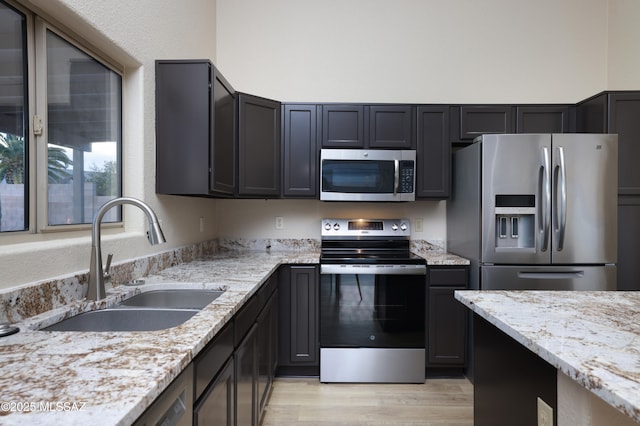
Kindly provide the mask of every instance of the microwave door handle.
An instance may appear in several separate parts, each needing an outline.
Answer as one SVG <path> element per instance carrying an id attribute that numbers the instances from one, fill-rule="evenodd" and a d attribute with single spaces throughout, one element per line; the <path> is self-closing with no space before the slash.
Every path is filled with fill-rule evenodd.
<path id="1" fill-rule="evenodd" d="M 397 195 L 399 184 L 399 160 L 394 160 L 394 196 Z"/>

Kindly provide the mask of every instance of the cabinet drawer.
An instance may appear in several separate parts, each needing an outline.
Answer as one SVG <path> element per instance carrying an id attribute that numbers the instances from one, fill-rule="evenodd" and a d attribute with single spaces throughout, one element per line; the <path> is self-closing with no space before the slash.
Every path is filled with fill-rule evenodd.
<path id="1" fill-rule="evenodd" d="M 195 391 L 196 389 L 195 400 L 197 400 L 228 359 L 232 354 L 234 349 L 233 334 L 233 323 L 229 323 L 225 327 L 219 334 L 212 343 L 210 343 L 194 361 Z"/>
<path id="2" fill-rule="evenodd" d="M 445 269 L 429 269 L 429 282 L 430 286 L 453 286 L 466 287 L 468 282 L 468 268 L 449 268 Z"/>

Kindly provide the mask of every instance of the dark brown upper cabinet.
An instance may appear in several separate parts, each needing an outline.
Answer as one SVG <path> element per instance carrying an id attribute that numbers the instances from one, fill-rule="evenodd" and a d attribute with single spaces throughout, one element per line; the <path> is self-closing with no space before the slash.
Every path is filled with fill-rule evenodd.
<path id="1" fill-rule="evenodd" d="M 618 195 L 640 195 L 640 169 L 637 162 L 640 157 L 640 91 L 617 91 L 615 92 L 605 92 L 579 103 L 577 109 L 578 131 L 586 133 L 611 133 L 618 134 Z"/>
<path id="2" fill-rule="evenodd" d="M 414 120 L 415 110 L 412 105 L 372 105 L 368 107 L 369 111 L 369 131 L 368 148 L 411 149 L 416 149 Z"/>
<path id="3" fill-rule="evenodd" d="M 156 62 L 156 192 L 163 194 L 201 196 L 233 196 L 236 184 L 235 115 L 235 92 L 232 87 L 209 60 L 163 60 Z"/>
<path id="4" fill-rule="evenodd" d="M 575 131 L 575 119 L 572 113 L 573 109 L 567 105 L 530 105 L 526 106 L 516 106 L 516 133 L 567 133 Z"/>
<path id="5" fill-rule="evenodd" d="M 283 197 L 318 198 L 318 144 L 320 129 L 318 124 L 321 119 L 319 115 L 320 107 L 315 105 L 293 104 L 286 104 L 282 106 L 283 158 L 283 190 Z"/>
<path id="6" fill-rule="evenodd" d="M 280 197 L 281 182 L 280 163 L 281 159 L 280 142 L 280 130 L 281 126 L 279 102 L 239 92 L 238 97 L 238 195 L 249 197 Z"/>
<path id="7" fill-rule="evenodd" d="M 324 104 L 322 107 L 322 147 L 327 148 L 364 148 L 367 135 L 365 133 L 366 128 L 365 123 L 365 105 L 344 105 Z"/>
<path id="8" fill-rule="evenodd" d="M 415 149 L 415 110 L 412 105 L 388 104 L 367 105 L 357 104 L 322 104 L 322 148 L 411 149 Z"/>
<path id="9" fill-rule="evenodd" d="M 494 134 L 513 133 L 515 129 L 515 122 L 512 105 L 464 105 L 462 106 L 453 106 L 451 112 L 453 116 L 451 122 L 452 137 L 454 142 L 470 142 L 477 137 L 484 134 Z"/>
<path id="10" fill-rule="evenodd" d="M 417 149 L 416 198 L 445 198 L 449 196 L 450 192 L 451 166 L 451 145 L 449 135 L 449 106 L 417 106 Z"/>

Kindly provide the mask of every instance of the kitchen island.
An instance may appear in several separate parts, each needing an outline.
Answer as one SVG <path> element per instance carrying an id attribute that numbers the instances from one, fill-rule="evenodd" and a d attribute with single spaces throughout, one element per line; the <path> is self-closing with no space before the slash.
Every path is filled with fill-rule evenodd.
<path id="1" fill-rule="evenodd" d="M 551 384 L 552 396 L 557 389 L 557 401 L 544 401 L 557 409 L 557 425 L 587 425 L 634 424 L 640 421 L 640 292 L 619 292 L 507 291 L 457 291 L 455 297 L 474 312 L 474 348 L 487 354 L 487 341 L 491 341 L 493 356 L 502 359 L 502 366 L 494 369 L 495 376 L 487 387 L 484 383 L 475 383 L 476 424 L 482 424 L 477 415 L 490 410 L 498 425 L 502 412 L 514 409 L 503 405 L 509 402 L 499 399 L 522 388 L 524 393 L 533 386 L 526 383 L 531 372 L 536 370 L 535 381 L 551 372 L 556 381 Z M 476 376 L 483 376 L 482 370 L 492 368 L 493 360 L 480 356 L 475 361 Z M 528 411 L 525 418 L 522 410 L 520 424 L 535 422 Z M 536 414 L 536 401 L 534 395 L 533 399 L 524 402 Z M 500 354 L 500 347 L 508 348 L 509 353 Z M 547 383 L 542 386 L 545 392 L 550 387 Z M 517 358 L 520 363 L 511 363 Z"/>

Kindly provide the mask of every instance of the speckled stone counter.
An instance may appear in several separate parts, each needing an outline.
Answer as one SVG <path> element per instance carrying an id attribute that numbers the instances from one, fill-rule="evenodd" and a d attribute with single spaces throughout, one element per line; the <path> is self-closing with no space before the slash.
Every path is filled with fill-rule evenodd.
<path id="1" fill-rule="evenodd" d="M 635 421 L 640 423 L 640 292 L 585 292 L 517 291 L 456 291 L 455 297 L 473 311 L 591 392 Z"/>
<path id="2" fill-rule="evenodd" d="M 318 254 L 313 252 L 245 253 L 226 252 L 165 269 L 157 274 L 146 277 L 144 286 L 150 289 L 168 287 L 175 288 L 177 283 L 185 287 L 226 289 L 225 293 L 185 323 L 171 329 L 149 332 L 43 332 L 38 329 L 80 312 L 96 308 L 96 304 L 78 301 L 17 323 L 21 329 L 20 333 L 0 339 L 0 424 L 7 425 L 29 424 L 48 425 L 126 425 L 132 423 L 166 388 L 280 264 L 312 264 L 318 262 Z M 139 291 L 140 287 L 120 286 L 111 290 L 107 299 L 99 306 L 108 306 Z"/>
<path id="3" fill-rule="evenodd" d="M 319 260 L 319 243 L 315 241 L 283 241 L 275 240 L 243 241 L 218 241 L 210 247 L 189 247 L 161 254 L 149 259 L 138 259 L 112 268 L 120 282 L 144 275 L 144 285 L 108 287 L 108 298 L 98 302 L 88 302 L 81 298 L 86 286 L 85 273 L 9 290 L 1 295 L 0 316 L 20 327 L 21 331 L 17 334 L 0 339 L 0 425 L 28 424 L 49 425 L 126 425 L 134 422 L 221 329 L 281 264 L 317 264 Z M 192 288 L 225 289 L 224 294 L 182 325 L 165 330 L 148 332 L 44 332 L 39 329 L 82 312 L 108 307 L 143 290 L 183 287 Z M 412 248 L 430 264 L 469 264 L 465 259 L 443 253 L 439 247 L 424 243 Z"/>

